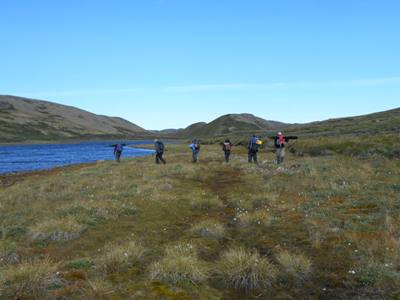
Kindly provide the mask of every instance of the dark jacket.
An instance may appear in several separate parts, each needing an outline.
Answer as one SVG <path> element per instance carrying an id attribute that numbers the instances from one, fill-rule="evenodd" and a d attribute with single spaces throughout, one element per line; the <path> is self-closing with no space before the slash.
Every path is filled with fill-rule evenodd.
<path id="1" fill-rule="evenodd" d="M 259 148 L 259 144 L 258 146 L 257 141 L 260 140 L 256 137 L 252 137 L 249 142 L 248 147 L 249 152 L 258 152 Z"/>
<path id="2" fill-rule="evenodd" d="M 162 154 L 160 153 L 164 153 L 165 147 L 163 142 L 159 141 L 158 140 L 155 144 L 155 148 L 156 152 Z"/>
<path id="3" fill-rule="evenodd" d="M 121 153 L 122 153 L 123 149 L 123 145 L 121 144 L 116 144 L 114 147 L 114 154 L 118 152 Z"/>
<path id="4" fill-rule="evenodd" d="M 282 143 L 280 143 L 280 137 L 278 136 L 276 136 L 274 140 L 274 142 L 275 148 L 280 149 L 278 148 L 283 148 L 285 147 L 285 143 L 287 142 L 286 138 L 284 138 L 284 142 Z"/>
<path id="5" fill-rule="evenodd" d="M 222 150 L 225 152 L 230 152 L 232 148 L 233 144 L 230 142 L 224 142 L 222 145 Z"/>

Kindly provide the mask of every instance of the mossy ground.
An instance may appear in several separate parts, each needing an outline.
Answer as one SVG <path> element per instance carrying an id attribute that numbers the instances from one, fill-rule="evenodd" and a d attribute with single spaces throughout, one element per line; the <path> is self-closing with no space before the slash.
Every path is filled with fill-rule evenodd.
<path id="1" fill-rule="evenodd" d="M 12 297 L 10 289 L 18 278 L 12 275 L 16 266 L 30 262 L 52 264 L 48 269 L 50 273 L 31 283 L 37 293 L 31 293 L 25 298 L 82 299 L 233 299 L 350 298 L 354 297 L 381 298 L 395 297 L 400 287 L 400 182 L 400 161 L 379 156 L 365 158 L 353 157 L 334 153 L 328 156 L 295 156 L 290 153 L 284 166 L 276 167 L 272 153 L 260 152 L 260 166 L 248 164 L 245 148 L 234 147 L 231 164 L 223 163 L 223 152 L 216 146 L 203 146 L 199 164 L 192 164 L 189 151 L 186 146 L 169 146 L 166 153 L 167 165 L 155 165 L 153 157 L 123 160 L 121 164 L 106 162 L 28 176 L 0 188 L 0 299 Z M 221 274 L 229 274 L 229 270 L 218 270 L 225 252 L 235 249 L 243 249 L 271 262 L 277 274 L 267 276 L 272 283 L 256 289 L 236 289 L 227 285 Z M 174 275 L 190 279 L 174 282 L 152 280 L 151 274 L 159 261 L 179 270 L 179 262 L 175 264 L 168 251 L 177 245 L 185 245 L 196 250 L 186 255 L 193 258 L 193 266 L 185 266 L 185 272 L 202 270 L 201 280 L 196 281 L 179 274 L 166 274 L 154 278 L 162 278 Z M 105 273 L 101 265 L 103 257 L 113 246 L 121 248 L 130 242 L 140 245 L 141 258 Z M 64 236 L 62 230 L 79 228 L 79 233 L 69 240 L 34 239 L 42 224 L 53 224 L 53 229 L 46 227 L 46 233 Z M 205 222 L 218 224 L 224 229 L 215 239 L 192 229 Z M 289 259 L 281 266 L 279 258 L 282 253 L 288 253 L 307 262 L 307 275 L 302 269 L 296 275 L 299 259 Z M 62 226 L 63 220 L 68 220 L 69 226 Z M 260 279 L 267 274 L 256 274 Z"/>

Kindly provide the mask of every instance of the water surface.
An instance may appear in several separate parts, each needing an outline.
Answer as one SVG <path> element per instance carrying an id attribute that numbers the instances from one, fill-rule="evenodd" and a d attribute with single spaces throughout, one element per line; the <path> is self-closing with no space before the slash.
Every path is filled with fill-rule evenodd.
<path id="1" fill-rule="evenodd" d="M 95 162 L 101 160 L 114 160 L 113 149 L 110 145 L 117 143 L 116 141 L 101 142 L 89 142 L 65 144 L 42 144 L 20 145 L 8 145 L 0 146 L 0 174 L 43 170 L 75 164 Z M 139 157 L 153 154 L 153 150 L 139 149 L 135 149 L 128 147 L 124 147 L 122 158 L 131 157 Z M 140 145 L 153 143 L 151 141 L 134 141 L 130 142 L 122 142 L 128 145 L 134 145 L 140 147 Z"/>

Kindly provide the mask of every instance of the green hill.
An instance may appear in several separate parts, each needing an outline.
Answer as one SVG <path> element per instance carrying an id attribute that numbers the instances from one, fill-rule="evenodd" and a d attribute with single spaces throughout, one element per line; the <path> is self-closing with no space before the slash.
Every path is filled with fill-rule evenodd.
<path id="1" fill-rule="evenodd" d="M 0 95 L 0 142 L 48 141 L 53 140 L 82 139 L 135 138 L 143 138 L 151 136 L 151 133 L 136 125 L 121 118 L 98 115 L 74 107 L 57 104 L 51 102 L 12 96 Z"/>
<path id="2" fill-rule="evenodd" d="M 202 138 L 207 141 L 219 141 L 221 138 L 228 137 L 238 140 L 247 139 L 250 135 L 255 134 L 265 137 L 276 134 L 276 131 L 283 131 L 287 134 L 294 135 L 298 135 L 303 138 L 337 136 L 358 136 L 388 134 L 398 134 L 400 126 L 400 108 L 361 116 L 332 119 L 323 121 L 300 124 L 290 124 L 265 120 L 261 118 L 248 114 L 235 114 L 225 115 L 209 123 L 196 123 L 183 130 L 179 130 L 174 132 L 170 131 L 169 134 L 176 137 L 190 138 L 197 137 Z"/>
<path id="3" fill-rule="evenodd" d="M 340 136 L 363 136 L 368 135 L 391 134 L 399 133 L 400 123 L 400 108 L 361 116 L 332 119 L 323 121 L 300 124 L 290 124 L 279 122 L 266 120 L 250 114 L 230 114 L 222 116 L 209 123 L 202 122 L 193 124 L 184 129 L 171 129 L 157 132 L 158 135 L 173 138 L 182 138 L 186 139 L 199 138 L 209 142 L 218 141 L 222 138 L 229 137 L 238 140 L 246 139 L 253 134 L 257 134 L 263 137 L 275 134 L 278 131 L 284 130 L 286 134 L 294 135 L 298 135 L 304 138 L 315 137 Z"/>
<path id="4" fill-rule="evenodd" d="M 386 133 L 399 133 L 400 125 L 400 108 L 361 116 L 331 119 L 324 121 L 293 125 L 288 127 L 287 130 L 301 135 L 305 135 L 309 136 L 318 135 L 330 136 L 335 135 L 364 135 L 373 134 L 371 135 Z"/>
<path id="5" fill-rule="evenodd" d="M 201 122 L 193 124 L 184 129 L 175 130 L 175 132 L 170 130 L 166 132 L 169 136 L 183 138 L 209 138 L 223 136 L 233 134 L 237 134 L 257 131 L 276 130 L 279 128 L 286 128 L 289 124 L 273 121 L 268 121 L 250 114 L 227 114 L 216 119 L 209 123 Z"/>

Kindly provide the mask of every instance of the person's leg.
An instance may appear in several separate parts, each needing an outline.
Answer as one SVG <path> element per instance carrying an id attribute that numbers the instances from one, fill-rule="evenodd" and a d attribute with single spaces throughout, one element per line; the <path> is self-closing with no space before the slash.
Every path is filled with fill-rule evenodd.
<path id="1" fill-rule="evenodd" d="M 254 156 L 253 159 L 256 164 L 258 164 L 258 153 L 256 152 L 254 152 Z"/>
<path id="2" fill-rule="evenodd" d="M 119 152 L 118 150 L 116 153 L 116 161 L 119 162 L 120 162 L 121 154 L 120 150 Z"/>
<path id="3" fill-rule="evenodd" d="M 230 157 L 231 152 L 229 151 L 227 151 L 226 154 L 226 162 L 229 163 Z"/>
<path id="4" fill-rule="evenodd" d="M 192 159 L 193 163 L 196 163 L 197 162 L 197 158 L 196 153 L 194 150 L 192 154 Z"/>
<path id="5" fill-rule="evenodd" d="M 252 156 L 253 158 L 252 152 L 249 151 L 248 156 L 248 162 L 251 163 L 252 163 Z"/>
<path id="6" fill-rule="evenodd" d="M 164 165 L 165 163 L 166 165 L 166 162 L 164 158 L 163 157 L 163 153 L 161 153 L 160 155 L 160 159 Z"/>
<path id="7" fill-rule="evenodd" d="M 281 151 L 281 163 L 285 162 L 284 161 L 285 155 L 285 148 L 282 148 Z"/>
<path id="8" fill-rule="evenodd" d="M 277 164 L 280 164 L 280 148 L 277 148 L 276 151 L 276 158 Z"/>
<path id="9" fill-rule="evenodd" d="M 157 152 L 155 158 L 155 163 L 158 164 L 159 164 L 159 155 Z"/>

